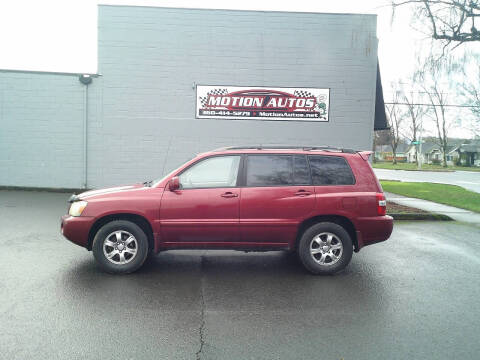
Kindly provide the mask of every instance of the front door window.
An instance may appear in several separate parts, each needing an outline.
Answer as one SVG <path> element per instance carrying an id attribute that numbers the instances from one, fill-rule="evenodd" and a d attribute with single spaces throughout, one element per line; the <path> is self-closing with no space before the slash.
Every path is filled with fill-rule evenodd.
<path id="1" fill-rule="evenodd" d="M 234 156 L 219 156 L 206 159 L 197 163 L 185 171 L 179 176 L 180 184 L 182 189 L 205 188 L 218 188 L 235 187 L 237 182 L 237 178 L 240 160 L 240 156 L 236 155 Z"/>

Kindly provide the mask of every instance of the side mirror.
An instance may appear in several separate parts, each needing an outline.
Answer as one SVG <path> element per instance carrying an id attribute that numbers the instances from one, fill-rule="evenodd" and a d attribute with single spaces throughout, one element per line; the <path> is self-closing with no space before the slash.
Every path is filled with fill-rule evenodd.
<path id="1" fill-rule="evenodd" d="M 180 187 L 179 177 L 177 176 L 176 176 L 172 178 L 171 179 L 168 184 L 168 187 L 170 191 L 174 191 L 179 189 Z"/>

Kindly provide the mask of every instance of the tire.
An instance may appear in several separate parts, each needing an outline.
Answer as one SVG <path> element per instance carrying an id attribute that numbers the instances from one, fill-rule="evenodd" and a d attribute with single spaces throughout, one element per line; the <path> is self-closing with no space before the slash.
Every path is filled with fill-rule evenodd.
<path id="1" fill-rule="evenodd" d="M 322 222 L 314 225 L 307 229 L 303 234 L 300 240 L 298 248 L 298 255 L 305 268 L 311 273 L 324 275 L 329 274 L 333 274 L 345 268 L 350 262 L 353 252 L 353 248 L 352 241 L 347 231 L 341 226 L 335 223 L 327 222 Z"/>
<path id="2" fill-rule="evenodd" d="M 131 273 L 139 269 L 143 264 L 149 253 L 149 246 L 147 237 L 144 231 L 136 224 L 130 221 L 122 220 L 115 220 L 104 225 L 99 229 L 94 238 L 92 249 L 95 259 L 101 268 L 108 273 L 119 274 Z"/>

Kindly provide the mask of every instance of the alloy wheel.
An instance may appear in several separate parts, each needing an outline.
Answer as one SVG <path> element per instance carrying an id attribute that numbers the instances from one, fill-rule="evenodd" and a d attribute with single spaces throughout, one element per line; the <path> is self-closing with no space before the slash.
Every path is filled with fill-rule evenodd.
<path id="1" fill-rule="evenodd" d="M 338 236 L 332 233 L 328 232 L 323 232 L 313 237 L 312 241 L 310 243 L 310 253 L 315 262 L 321 265 L 329 266 L 333 265 L 338 262 L 341 258 L 343 251 L 343 245 L 341 241 Z"/>
<path id="2" fill-rule="evenodd" d="M 130 233 L 126 231 L 122 230 L 117 230 L 106 237 L 103 243 L 103 252 L 107 260 L 108 260 L 114 264 L 119 265 L 127 264 L 134 259 L 137 253 L 138 248 L 138 244 L 136 238 Z"/>

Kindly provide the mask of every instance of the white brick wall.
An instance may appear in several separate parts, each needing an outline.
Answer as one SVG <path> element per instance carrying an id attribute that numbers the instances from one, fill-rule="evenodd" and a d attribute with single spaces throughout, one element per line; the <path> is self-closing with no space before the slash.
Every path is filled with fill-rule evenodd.
<path id="1" fill-rule="evenodd" d="M 78 81 L 76 76 L 61 75 L 44 73 L 0 72 L 0 185 L 38 187 L 54 187 L 77 188 L 82 186 L 83 160 L 83 86 Z"/>
<path id="2" fill-rule="evenodd" d="M 255 143 L 318 144 L 370 149 L 372 140 L 377 56 L 376 19 L 375 15 L 353 15 L 177 9 L 117 6 L 99 6 L 99 77 L 89 86 L 88 161 L 88 186 L 95 187 L 141 181 L 160 176 L 199 152 L 222 146 Z M 0 185 L 9 185 L 13 182 L 23 185 L 69 187 L 80 186 L 82 181 L 82 86 L 74 76 L 0 73 L 1 106 L 9 110 L 2 110 L 0 132 L 0 164 L 8 168 L 8 174 L 0 174 Z M 215 85 L 309 87 L 330 88 L 330 123 L 195 119 L 195 84 Z M 37 152 L 30 146 L 20 141 L 24 138 L 44 148 L 44 152 Z M 18 86 L 19 90 L 12 93 L 11 86 Z M 24 107 L 31 109 L 26 116 Z M 28 97 L 32 87 L 35 94 Z"/>

